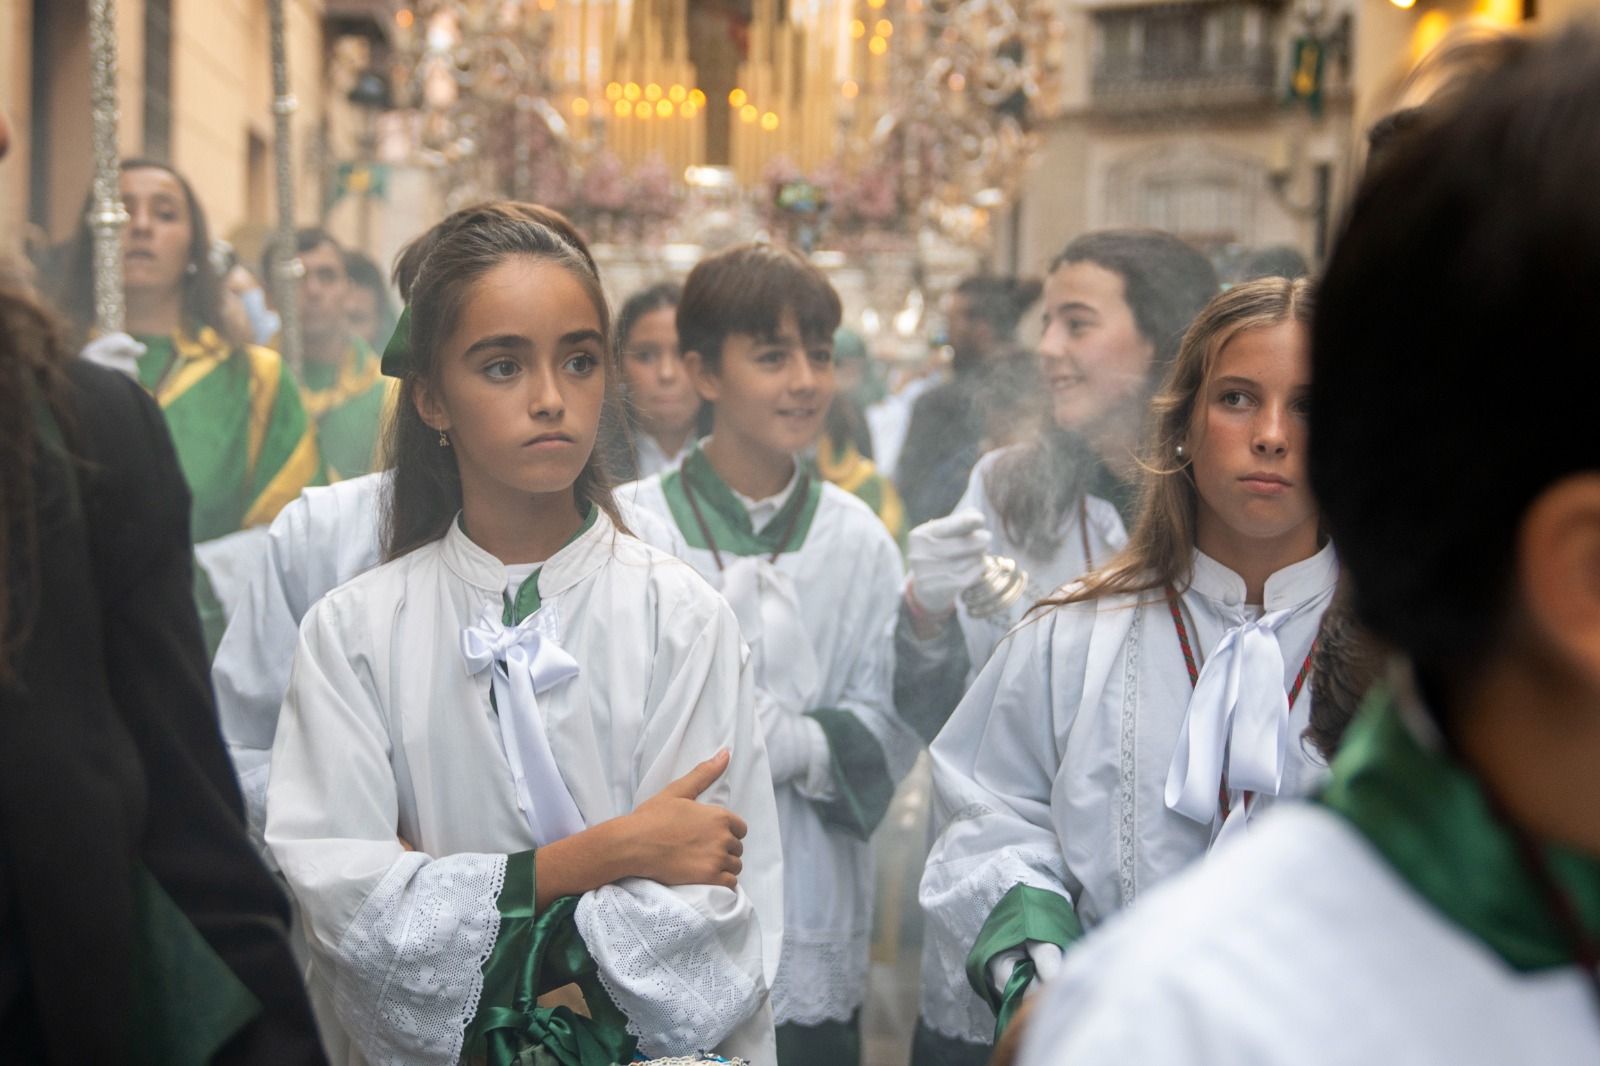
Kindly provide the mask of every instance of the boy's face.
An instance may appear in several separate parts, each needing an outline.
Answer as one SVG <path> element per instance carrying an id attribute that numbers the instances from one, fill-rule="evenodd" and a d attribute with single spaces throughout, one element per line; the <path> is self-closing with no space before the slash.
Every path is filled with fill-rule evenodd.
<path id="1" fill-rule="evenodd" d="M 831 338 L 802 339 L 794 311 L 785 309 L 771 338 L 732 333 L 723 341 L 720 370 L 711 371 L 695 352 L 689 363 L 696 388 L 704 400 L 715 404 L 715 434 L 735 437 L 741 445 L 793 456 L 815 443 L 836 390 Z"/>

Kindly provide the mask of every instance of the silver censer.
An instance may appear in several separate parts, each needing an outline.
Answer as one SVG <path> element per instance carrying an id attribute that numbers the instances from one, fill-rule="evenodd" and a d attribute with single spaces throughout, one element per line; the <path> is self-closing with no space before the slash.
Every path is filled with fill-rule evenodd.
<path id="1" fill-rule="evenodd" d="M 961 593 L 962 600 L 972 617 L 982 619 L 1002 613 L 1012 606 L 1021 598 L 1027 583 L 1028 575 L 1013 559 L 985 554 L 983 571 L 979 579 Z"/>

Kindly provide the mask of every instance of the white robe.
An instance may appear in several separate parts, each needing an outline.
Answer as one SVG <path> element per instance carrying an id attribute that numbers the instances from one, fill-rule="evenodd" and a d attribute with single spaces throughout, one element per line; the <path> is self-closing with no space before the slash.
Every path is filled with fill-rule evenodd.
<path id="1" fill-rule="evenodd" d="M 261 833 L 271 750 L 301 621 L 321 596 L 379 564 L 381 556 L 380 522 L 387 503 L 391 473 L 379 472 L 308 490 L 285 507 L 264 533 L 265 545 L 255 554 L 255 569 L 236 608 L 230 603 L 230 619 L 211 666 L 223 735 L 239 777 L 252 834 Z M 681 555 L 682 542 L 671 524 L 625 510 L 623 519 L 640 539 L 674 555 Z"/>
<path id="2" fill-rule="evenodd" d="M 756 678 L 762 715 L 802 714 L 813 708 L 840 708 L 852 714 L 878 742 L 893 780 L 898 783 L 914 761 L 919 744 L 894 713 L 892 701 L 893 631 L 903 582 L 899 550 L 873 511 L 857 498 L 825 482 L 817 509 L 802 546 L 779 556 L 774 568 L 791 581 L 799 602 L 800 622 L 817 664 L 817 686 L 806 708 L 769 697 L 771 663 Z M 781 965 L 772 991 L 776 1022 L 806 1025 L 848 1020 L 864 1001 L 874 894 L 874 862 L 870 844 L 824 823 L 812 801 L 828 798 L 829 750 L 818 730 L 810 768 L 792 782 L 777 785 L 777 801 L 785 855 L 785 931 Z M 618 498 L 673 521 L 659 476 L 618 489 Z M 719 590 L 724 581 L 710 550 L 687 547 L 683 557 Z M 759 530 L 796 488 L 798 476 L 784 494 L 759 504 L 753 525 Z M 795 658 L 780 648 L 768 650 L 768 658 Z M 737 558 L 723 551 L 725 564 Z"/>
<path id="3" fill-rule="evenodd" d="M 947 978 L 923 989 L 925 1021 L 943 1036 L 983 1044 L 993 1038 L 994 1013 L 968 986 L 963 967 L 983 925 L 1003 896 L 1020 883 L 1066 896 L 1086 931 L 1135 900 L 1139 892 L 1173 875 L 1206 852 L 1214 829 L 1168 809 L 1163 795 L 1193 690 L 1165 596 L 1155 592 L 1136 596 L 1116 596 L 1053 610 L 1025 623 L 1003 641 L 931 748 L 939 832 L 918 892 L 927 920 L 924 951 L 934 957 L 924 970 Z M 1338 565 L 1332 546 L 1273 575 L 1266 581 L 1264 609 L 1295 611 L 1278 632 L 1288 690 L 1305 660 L 1336 585 Z M 1251 619 L 1242 578 L 1196 551 L 1192 583 L 1181 597 L 1197 662 L 1202 665 L 1227 630 Z M 1280 797 L 1304 795 L 1327 771 L 1297 743 L 1310 717 L 1309 686 L 1292 707 Z M 1262 810 L 1272 801 L 1263 795 L 1251 807 Z"/>
<path id="4" fill-rule="evenodd" d="M 310 990 L 335 1062 L 454 1063 L 498 928 L 496 901 L 509 855 L 534 847 L 489 700 L 489 675 L 469 675 L 461 650 L 461 632 L 501 599 L 507 569 L 453 525 L 445 537 L 365 574 L 321 599 L 305 618 L 272 753 L 265 837 L 300 906 L 312 952 Z M 576 923 L 608 990 L 648 1052 L 681 1054 L 715 1045 L 746 1056 L 771 1056 L 772 1028 L 766 1000 L 781 943 L 782 879 L 776 809 L 735 618 L 688 566 L 617 531 L 604 515 L 546 563 L 539 573 L 540 629 L 579 661 L 580 674 L 537 697 L 550 748 L 585 825 L 625 814 L 724 746 L 733 752 L 732 766 L 701 800 L 731 808 L 749 823 L 740 888 L 678 887 L 632 877 L 583 895 Z"/>
<path id="5" fill-rule="evenodd" d="M 1344 1066 L 1377 1063 L 1411 1066 L 1491 1066 L 1600 1063 L 1600 1029 L 1591 986 L 1576 967 L 1522 974 L 1423 899 L 1342 816 L 1322 808 L 1284 803 L 1238 843 L 1165 885 L 1075 948 L 1028 1018 L 1022 1066 L 1120 1066 L 1127 1063 L 1159 1063 L 1165 1066 Z"/>

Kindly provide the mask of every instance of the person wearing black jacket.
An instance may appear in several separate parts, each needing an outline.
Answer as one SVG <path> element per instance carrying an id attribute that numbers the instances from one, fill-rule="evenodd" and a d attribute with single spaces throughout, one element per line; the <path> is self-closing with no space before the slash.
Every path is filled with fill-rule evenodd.
<path id="1" fill-rule="evenodd" d="M 52 319 L 25 292 L 0 288 L 0 830 L 0 1062 L 313 1063 L 325 1062 L 287 937 L 288 904 L 247 841 L 239 792 L 220 739 L 192 586 L 189 496 L 159 409 L 134 381 L 83 362 L 64 360 Z"/>

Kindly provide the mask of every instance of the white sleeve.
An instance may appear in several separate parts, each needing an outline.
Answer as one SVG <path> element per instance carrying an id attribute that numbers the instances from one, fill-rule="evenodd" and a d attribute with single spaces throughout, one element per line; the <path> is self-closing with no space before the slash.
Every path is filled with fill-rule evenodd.
<path id="1" fill-rule="evenodd" d="M 1051 792 L 1060 761 L 1055 709 L 1076 706 L 1069 689 L 1081 688 L 1085 649 L 1095 613 L 1087 607 L 1058 609 L 1019 628 L 1002 642 L 931 747 L 940 833 L 928 858 L 918 894 L 942 970 L 963 986 L 967 955 L 1000 899 L 1019 884 L 1054 892 L 1072 901 L 1074 893 L 1051 819 Z"/>
<path id="2" fill-rule="evenodd" d="M 801 787 L 801 793 L 814 801 L 838 804 L 840 792 L 851 791 L 872 799 L 866 812 L 874 824 L 855 827 L 863 840 L 869 836 L 885 810 L 897 784 L 912 767 L 923 744 L 896 711 L 894 700 L 894 667 L 895 631 L 900 612 L 903 574 L 898 548 L 880 525 L 874 522 L 873 543 L 860 555 L 860 563 L 851 578 L 855 583 L 851 630 L 841 644 L 854 652 L 844 668 L 846 679 L 833 709 L 855 718 L 878 748 L 883 760 L 879 768 L 853 766 L 850 739 L 823 722 L 829 746 L 815 752 L 805 780 L 816 785 L 833 779 L 826 791 Z M 887 778 L 880 782 L 861 780 L 860 772 L 882 772 Z"/>
<path id="3" fill-rule="evenodd" d="M 742 657 L 738 625 L 730 609 L 707 588 L 696 588 L 690 603 L 663 610 L 645 721 L 632 766 L 634 803 L 642 802 L 725 746 L 733 755 L 728 771 L 699 799 L 734 810 L 748 825 L 739 889 L 698 885 L 671 887 L 632 877 L 583 895 L 576 912 L 577 926 L 611 998 L 630 1020 L 629 1028 L 651 1055 L 685 1055 L 717 1046 L 740 1053 L 739 1041 L 762 1019 L 782 933 L 782 876 L 775 800 L 765 749 L 753 710 L 753 690 Z"/>
<path id="4" fill-rule="evenodd" d="M 335 1011 L 361 1055 L 373 1063 L 452 1064 L 459 1058 L 465 1027 L 475 1013 L 483 979 L 480 971 L 494 944 L 501 924 L 497 903 L 505 872 L 505 855 L 459 854 L 436 860 L 420 852 L 405 852 L 397 839 L 398 805 L 388 734 L 363 657 L 341 638 L 352 630 L 333 602 L 324 600 L 306 616 L 272 750 L 272 772 L 268 793 L 266 839 L 301 908 L 314 959 L 331 972 Z"/>
<path id="5" fill-rule="evenodd" d="M 305 575 L 296 571 L 295 562 L 308 556 L 309 510 L 304 495 L 288 504 L 267 529 L 265 549 L 259 553 L 257 568 L 228 624 L 211 667 L 222 731 L 239 778 L 252 833 L 259 834 L 263 828 L 269 763 L 280 710 L 289 682 L 300 622 L 309 605 L 301 589 Z"/>

